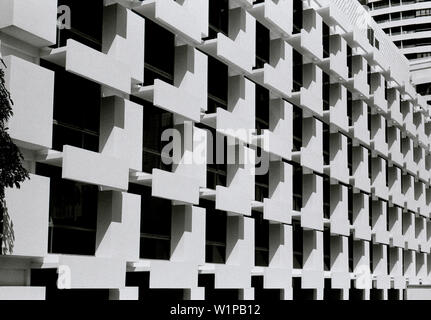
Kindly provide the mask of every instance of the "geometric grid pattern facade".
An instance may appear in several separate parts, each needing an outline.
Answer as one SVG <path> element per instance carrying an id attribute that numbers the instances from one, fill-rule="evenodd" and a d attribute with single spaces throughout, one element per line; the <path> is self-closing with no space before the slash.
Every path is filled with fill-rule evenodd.
<path id="1" fill-rule="evenodd" d="M 0 51 L 6 65 L 6 82 L 14 102 L 14 115 L 9 124 L 10 134 L 23 153 L 30 178 L 20 188 L 6 191 L 8 213 L 2 218 L 3 239 L 0 260 L 0 299 L 50 299 L 74 297 L 121 299 L 145 299 L 163 296 L 210 300 L 219 297 L 242 299 L 404 299 L 417 292 L 410 288 L 431 284 L 431 175 L 431 131 L 429 106 L 410 81 L 408 61 L 357 0 L 264 0 L 143 0 L 72 1 L 68 0 L 6 0 L 0 2 Z M 167 149 L 171 144 L 181 157 L 169 165 Z M 58 9 L 62 8 L 64 25 L 57 25 Z M 234 162 L 223 161 L 226 153 L 235 155 Z M 216 139 L 223 141 L 222 149 L 214 147 Z M 259 161 L 268 168 L 260 172 Z"/>

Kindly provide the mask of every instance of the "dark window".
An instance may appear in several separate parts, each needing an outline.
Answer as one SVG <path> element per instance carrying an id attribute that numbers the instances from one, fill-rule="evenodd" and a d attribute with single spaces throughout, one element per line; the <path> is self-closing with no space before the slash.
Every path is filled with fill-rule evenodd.
<path id="1" fill-rule="evenodd" d="M 348 73 L 348 77 L 351 78 L 353 77 L 353 58 L 352 49 L 348 44 L 347 47 L 347 59 Z"/>
<path id="2" fill-rule="evenodd" d="M 167 129 L 173 128 L 173 115 L 169 112 L 159 108 L 146 101 L 139 99 L 135 97 L 131 97 L 131 101 L 143 105 L 144 116 L 143 117 L 143 172 L 151 173 L 154 168 L 167 171 L 171 171 L 171 165 L 165 164 L 162 160 L 163 157 L 167 158 L 172 155 L 166 154 L 161 154 L 164 147 L 168 142 L 161 140 L 162 133 Z"/>
<path id="3" fill-rule="evenodd" d="M 353 190 L 350 186 L 348 189 L 348 216 L 349 224 L 352 225 L 353 225 Z"/>
<path id="4" fill-rule="evenodd" d="M 98 187 L 84 184 L 68 180 L 62 179 L 62 168 L 38 163 L 36 166 L 36 174 L 50 178 L 49 228 L 48 251 L 50 253 L 62 254 L 95 255 L 97 219 L 98 195 Z"/>
<path id="5" fill-rule="evenodd" d="M 261 202 L 263 202 L 265 198 L 269 198 L 269 173 L 267 172 L 266 174 L 262 175 L 261 174 L 255 175 L 255 200 Z M 262 157 L 262 152 L 264 152 L 261 148 L 257 148 L 257 157 Z M 260 164 L 256 164 L 256 168 L 258 168 Z"/>
<path id="6" fill-rule="evenodd" d="M 56 65 L 41 59 L 41 66 L 51 70 L 55 72 L 54 93 L 53 128 L 53 149 L 59 151 L 63 151 L 63 146 L 68 145 L 96 152 L 99 152 L 99 133 L 101 92 L 100 85 L 68 72 Z"/>
<path id="7" fill-rule="evenodd" d="M 212 57 L 208 56 L 208 113 L 215 113 L 217 108 L 221 108 L 227 111 L 228 93 L 228 67 L 224 64 L 216 59 Z"/>
<path id="8" fill-rule="evenodd" d="M 353 126 L 352 114 L 353 106 L 353 102 L 352 93 L 349 91 L 347 91 L 347 114 L 349 123 L 349 127 Z"/>
<path id="9" fill-rule="evenodd" d="M 70 20 L 71 24 L 70 29 L 66 28 L 62 29 L 57 28 L 57 44 L 53 47 L 62 47 L 66 45 L 67 39 L 73 39 L 96 50 L 101 50 L 102 44 L 103 14 L 104 4 L 103 0 L 82 1 L 70 0 L 58 0 L 58 6 L 66 5 L 70 8 L 71 16 Z"/>
<path id="10" fill-rule="evenodd" d="M 325 123 L 323 123 L 323 151 L 324 165 L 329 165 L 330 163 L 330 132 L 329 125 Z"/>
<path id="11" fill-rule="evenodd" d="M 293 150 L 291 151 L 301 151 L 302 143 L 302 132 L 303 118 L 303 114 L 302 109 L 296 106 L 293 106 Z"/>
<path id="12" fill-rule="evenodd" d="M 301 54 L 293 48 L 293 92 L 297 92 L 301 90 L 301 88 L 303 85 L 303 58 Z"/>
<path id="13" fill-rule="evenodd" d="M 261 135 L 265 129 L 269 129 L 269 90 L 257 84 L 255 85 L 256 91 L 255 89 L 256 111 L 256 126 L 257 134 Z"/>
<path id="14" fill-rule="evenodd" d="M 144 80 L 144 85 L 153 85 L 155 79 L 159 79 L 173 85 L 174 73 L 175 47 L 175 36 L 165 29 L 149 19 L 145 19 L 145 57 Z"/>
<path id="15" fill-rule="evenodd" d="M 293 34 L 300 33 L 303 27 L 303 1 L 301 0 L 293 0 Z"/>
<path id="16" fill-rule="evenodd" d="M 329 58 L 330 54 L 330 29 L 328 25 L 324 22 L 322 22 L 323 26 L 323 57 L 325 58 Z"/>
<path id="17" fill-rule="evenodd" d="M 220 211 L 215 209 L 215 203 L 211 201 L 202 199 L 201 198 L 199 206 L 206 209 L 206 248 L 205 261 L 208 263 L 226 263 L 226 248 L 227 226 L 227 216 L 226 212 Z"/>
<path id="18" fill-rule="evenodd" d="M 255 265 L 260 266 L 267 267 L 269 264 L 269 221 L 264 219 L 263 218 L 263 214 L 258 212 L 252 212 L 252 218 L 254 218 L 255 226 Z"/>
<path id="19" fill-rule="evenodd" d="M 348 162 L 349 176 L 352 176 L 353 172 L 353 148 L 352 139 L 350 138 L 348 138 L 348 147 L 347 145 L 348 153 Z"/>
<path id="20" fill-rule="evenodd" d="M 303 176 L 302 167 L 296 164 L 292 164 L 293 176 L 293 210 L 297 211 L 301 211 L 302 207 L 302 186 Z"/>
<path id="21" fill-rule="evenodd" d="M 207 171 L 207 188 L 215 190 L 217 185 L 226 187 L 227 185 L 227 137 L 219 133 L 215 129 L 201 123 L 195 125 L 196 126 L 207 131 L 208 136 L 212 138 L 212 155 L 208 154 Z M 220 147 L 217 145 L 220 144 Z"/>
<path id="22" fill-rule="evenodd" d="M 328 74 L 324 72 L 322 72 L 323 84 L 322 88 L 323 106 L 324 111 L 329 110 L 330 104 L 330 89 L 331 87 L 330 82 L 330 78 Z"/>
<path id="23" fill-rule="evenodd" d="M 221 32 L 228 37 L 229 17 L 229 0 L 209 0 L 209 37 L 206 39 L 213 39 L 217 37 L 217 33 Z"/>
<path id="24" fill-rule="evenodd" d="M 168 260 L 170 257 L 170 253 L 172 210 L 172 206 L 171 201 L 154 197 L 151 194 L 151 187 L 134 184 L 129 184 L 129 193 L 136 194 L 141 196 L 141 213 L 140 258 L 149 259 L 159 259 Z"/>
<path id="25" fill-rule="evenodd" d="M 258 69 L 263 68 L 265 63 L 269 63 L 270 53 L 270 33 L 268 29 L 264 26 L 258 22 L 256 22 L 256 69 Z"/>
<path id="26" fill-rule="evenodd" d="M 302 268 L 303 264 L 303 230 L 300 224 L 300 222 L 295 220 L 296 221 L 292 221 L 293 243 L 293 268 Z"/>
<path id="27" fill-rule="evenodd" d="M 331 237 L 329 228 L 325 228 L 323 233 L 324 257 L 324 267 L 325 271 L 330 271 L 331 267 L 330 262 L 330 245 Z"/>
<path id="28" fill-rule="evenodd" d="M 324 218 L 330 219 L 330 187 L 331 189 L 330 181 L 329 177 L 325 176 L 323 180 L 323 208 Z"/>

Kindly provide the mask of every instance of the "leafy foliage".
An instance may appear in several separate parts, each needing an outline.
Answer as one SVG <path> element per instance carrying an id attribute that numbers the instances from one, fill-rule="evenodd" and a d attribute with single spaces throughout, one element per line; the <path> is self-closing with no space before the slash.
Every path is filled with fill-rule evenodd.
<path id="1" fill-rule="evenodd" d="M 5 199 L 5 188 L 20 187 L 20 183 L 26 180 L 29 176 L 27 170 L 22 165 L 23 156 L 17 146 L 13 142 L 8 133 L 7 122 L 13 114 L 12 108 L 13 102 L 9 93 L 5 85 L 5 78 L 4 69 L 6 66 L 0 57 L 0 217 L 1 221 L 0 226 L 5 223 L 5 213 L 7 213 Z M 4 230 L 4 226 L 0 230 L 0 235 Z"/>

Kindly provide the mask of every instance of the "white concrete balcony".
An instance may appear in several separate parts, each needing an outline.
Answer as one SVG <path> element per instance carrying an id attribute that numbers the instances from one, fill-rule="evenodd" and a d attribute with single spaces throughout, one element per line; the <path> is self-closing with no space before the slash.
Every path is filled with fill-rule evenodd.
<path id="1" fill-rule="evenodd" d="M 425 147 L 429 146 L 428 145 L 428 139 L 425 133 L 425 117 L 423 113 L 421 112 L 414 112 L 413 117 L 413 123 L 415 127 L 417 135 L 416 133 L 417 140 L 420 146 Z"/>
<path id="2" fill-rule="evenodd" d="M 2 286 L 0 289 L 0 299 L 5 301 L 10 300 L 8 301 L 16 300 L 29 301 L 46 300 L 46 287 L 26 286 Z"/>
<path id="3" fill-rule="evenodd" d="M 285 39 L 290 37 L 292 35 L 293 23 L 293 7 L 291 1 L 281 0 L 266 0 L 261 3 L 255 4 L 252 8 L 248 10 L 256 19 L 266 27 L 274 32 L 277 36 Z"/>
<path id="4" fill-rule="evenodd" d="M 104 29 L 102 41 L 102 52 L 116 60 L 121 62 L 128 66 L 131 72 L 132 82 L 136 84 L 144 83 L 144 79 L 145 27 L 145 20 L 135 13 L 121 5 L 113 5 L 105 7 L 104 12 Z"/>
<path id="5" fill-rule="evenodd" d="M 154 260 L 150 262 L 150 276 L 149 287 L 153 289 L 172 289 L 197 288 L 198 276 L 198 267 L 197 263 L 184 262 L 162 261 Z"/>
<path id="6" fill-rule="evenodd" d="M 312 61 L 316 63 L 322 61 L 323 57 L 322 27 L 322 19 L 320 15 L 313 9 L 310 9 L 303 11 L 303 28 L 299 34 L 293 34 L 289 41 L 289 42 L 297 51 L 301 53 Z"/>
<path id="7" fill-rule="evenodd" d="M 387 209 L 386 202 L 378 200 L 376 201 L 372 201 L 372 206 L 371 210 L 372 214 L 372 235 L 374 243 L 383 244 L 389 245 L 389 233 L 387 229 Z"/>
<path id="8" fill-rule="evenodd" d="M 58 255 L 51 257 L 56 260 L 57 267 L 66 268 L 70 274 L 70 289 L 100 289 L 121 288 L 125 287 L 125 279 L 124 275 L 126 271 L 126 263 L 124 260 L 117 258 L 104 258 L 73 255 Z"/>
<path id="9" fill-rule="evenodd" d="M 243 284 L 236 288 L 249 288 L 250 284 L 250 277 L 251 269 L 254 265 L 254 248 L 253 244 L 254 234 L 254 220 L 249 217 L 235 215 L 233 216 L 228 216 L 227 221 L 227 237 L 226 242 L 227 252 L 225 265 L 216 265 L 216 286 L 221 283 L 217 281 L 224 281 L 222 278 L 221 274 L 217 274 L 219 271 L 218 267 L 225 268 L 222 272 L 229 272 L 229 268 L 234 271 L 233 275 L 239 272 L 246 272 L 246 277 L 247 281 L 243 282 L 244 277 L 239 277 L 238 279 Z M 227 288 L 233 288 L 234 283 L 230 283 Z M 218 276 L 221 276 L 218 280 Z"/>
<path id="10" fill-rule="evenodd" d="M 319 14 L 328 25 L 336 29 L 340 34 L 344 35 L 351 32 L 352 28 L 350 23 L 346 17 L 339 9 L 337 5 L 330 1 L 325 1 L 320 9 L 316 9 Z"/>
<path id="11" fill-rule="evenodd" d="M 350 226 L 348 218 L 348 188 L 340 184 L 330 185 L 330 193 L 331 197 L 330 204 L 330 209 L 331 213 L 330 218 L 330 230 L 331 234 L 336 234 L 344 236 L 349 236 L 350 232 Z"/>
<path id="12" fill-rule="evenodd" d="M 400 95 L 399 91 L 395 88 L 390 88 L 392 89 L 389 89 L 387 94 L 388 98 L 387 102 L 388 104 L 388 114 L 390 118 L 388 122 L 396 125 L 401 127 L 403 122 L 402 113 L 401 115 L 400 106 Z"/>
<path id="13" fill-rule="evenodd" d="M 199 194 L 200 188 L 198 178 L 192 177 L 175 172 L 169 172 L 157 169 L 153 169 L 152 174 L 152 196 L 162 198 L 164 199 L 177 201 L 181 203 L 192 204 L 198 205 L 199 201 Z"/>
<path id="14" fill-rule="evenodd" d="M 0 4 L 0 31 L 13 37 L 37 47 L 41 47 L 53 45 L 56 41 L 57 23 L 57 0 L 47 0 L 43 1 L 37 0 L 3 0 Z"/>
<path id="15" fill-rule="evenodd" d="M 414 176 L 417 174 L 417 167 L 415 162 L 414 161 L 414 154 L 413 141 L 408 137 L 404 137 L 406 138 L 402 138 L 402 147 L 401 149 L 403 157 L 404 163 L 404 169 L 409 173 Z"/>
<path id="16" fill-rule="evenodd" d="M 370 49 L 372 50 L 370 54 L 369 55 L 369 61 L 370 59 L 372 65 L 379 67 L 380 71 L 385 74 L 390 73 L 390 62 L 386 60 L 384 55 L 380 50 L 380 49 L 374 48 Z"/>
<path id="17" fill-rule="evenodd" d="M 407 80 L 405 81 L 404 81 L 403 85 L 401 88 L 401 92 L 403 96 L 403 99 L 409 101 L 415 100 L 417 95 L 416 90 L 412 83 L 408 80 Z"/>
<path id="18" fill-rule="evenodd" d="M 301 227 L 303 228 L 323 231 L 323 178 L 315 174 L 304 174 L 303 179 L 302 197 L 303 205 L 301 211 Z"/>
<path id="19" fill-rule="evenodd" d="M 417 212 L 422 216 L 426 216 L 429 214 L 426 209 L 425 200 L 426 199 L 425 184 L 420 181 L 415 181 L 414 184 L 414 199 L 416 203 L 416 208 L 415 212 Z"/>
<path id="20" fill-rule="evenodd" d="M 425 211 L 427 216 L 431 216 L 430 212 L 431 206 L 431 189 L 429 188 L 425 188 Z M 431 228 L 431 226 L 429 226 L 430 228 Z M 430 230 L 431 232 L 431 229 L 428 230 Z M 430 236 L 431 238 L 431 233 Z"/>
<path id="21" fill-rule="evenodd" d="M 409 250 L 408 252 L 414 253 L 413 251 L 418 251 L 418 243 L 416 239 L 415 232 L 415 217 L 414 213 L 406 212 L 404 213 L 403 214 L 403 223 L 404 237 L 406 246 L 405 248 Z M 405 262 L 407 266 L 409 265 L 408 260 L 408 256 Z"/>
<path id="22" fill-rule="evenodd" d="M 127 261 L 139 261 L 139 255 L 140 232 L 141 210 L 141 196 L 133 194 L 117 192 L 99 192 L 98 197 L 97 222 L 96 239 L 96 247 L 95 256 L 100 257 L 110 258 L 115 257 L 124 259 Z"/>
<path id="23" fill-rule="evenodd" d="M 325 120 L 331 124 L 332 130 L 339 130 L 343 132 L 349 132 L 347 113 L 347 89 L 343 85 L 339 84 L 330 84 L 330 92 L 329 111 L 325 111 L 323 112 Z"/>
<path id="24" fill-rule="evenodd" d="M 330 136 L 330 151 L 329 149 L 330 157 L 330 164 L 324 167 L 324 173 L 329 176 L 333 179 L 343 183 L 348 184 L 349 180 L 348 159 L 348 150 L 347 137 L 339 133 L 331 133 Z"/>
<path id="25" fill-rule="evenodd" d="M 177 47 L 176 46 L 175 53 L 174 85 L 171 85 L 159 79 L 154 79 L 154 85 L 139 87 L 133 94 L 152 103 L 155 106 L 178 115 L 197 122 L 201 121 L 201 111 L 207 110 L 207 56 L 196 49 L 187 45 Z"/>
<path id="26" fill-rule="evenodd" d="M 368 196 L 362 193 L 353 194 L 353 224 L 352 222 L 353 230 L 353 235 L 356 240 L 362 240 L 371 241 L 371 228 L 369 224 L 369 205 Z"/>
<path id="27" fill-rule="evenodd" d="M 366 146 L 370 146 L 370 132 L 368 126 L 368 116 L 367 105 L 364 101 L 360 100 L 354 100 L 352 104 L 352 126 L 349 127 L 349 131 L 352 136 L 358 141 L 362 144 Z"/>
<path id="28" fill-rule="evenodd" d="M 403 163 L 404 159 L 402 154 L 401 151 L 401 132 L 398 127 L 393 126 L 387 128 L 388 153 L 388 156 L 391 162 L 395 163 L 398 167 L 403 167 Z"/>
<path id="29" fill-rule="evenodd" d="M 367 61 L 363 57 L 359 55 L 352 56 L 352 77 L 348 79 L 346 85 L 357 94 L 359 99 L 368 99 L 370 94 L 370 88 L 367 82 Z"/>
<path id="30" fill-rule="evenodd" d="M 370 133 L 371 141 L 370 139 L 372 149 L 377 153 L 381 155 L 386 158 L 388 155 L 388 145 L 386 142 L 386 123 L 385 119 L 382 115 L 378 114 L 373 114 L 375 115 L 371 115 L 371 124 Z"/>
<path id="31" fill-rule="evenodd" d="M 371 190 L 374 196 L 386 201 L 389 199 L 388 188 L 386 184 L 386 162 L 383 158 L 379 157 L 374 157 L 376 158 L 371 158 L 372 163 L 371 164 Z"/>
<path id="32" fill-rule="evenodd" d="M 388 260 L 387 247 L 382 244 L 373 244 L 370 248 L 370 254 L 373 258 L 372 264 L 373 270 L 372 274 L 375 279 L 375 289 L 391 289 L 391 279 L 388 274 L 388 263 L 387 258 Z"/>
<path id="33" fill-rule="evenodd" d="M 414 251 L 413 251 L 408 250 L 404 252 L 403 262 L 404 268 L 404 277 L 408 279 L 408 284 L 411 285 L 415 285 L 413 284 L 419 285 L 419 280 L 416 276 L 416 256 Z"/>
<path id="34" fill-rule="evenodd" d="M 389 221 L 388 227 L 390 242 L 391 246 L 399 248 L 404 248 L 405 244 L 404 238 L 402 232 L 403 228 L 402 223 L 402 209 L 394 206 L 395 207 L 389 207 L 387 212 L 388 218 L 388 223 Z"/>
<path id="35" fill-rule="evenodd" d="M 47 254 L 48 246 L 49 199 L 50 187 L 50 179 L 39 175 L 30 174 L 30 179 L 21 184 L 21 188 L 5 189 L 5 198 L 8 208 L 8 219 L 3 221 L 3 227 L 6 231 L 6 225 L 10 228 L 13 233 L 8 236 L 5 232 L 1 247 L 7 255 L 34 257 L 43 257 Z M 11 248 L 8 244 L 9 240 L 14 244 Z"/>
<path id="36" fill-rule="evenodd" d="M 351 23 L 351 28 L 349 33 L 343 35 L 346 40 L 352 48 L 362 55 L 370 54 L 372 52 L 373 48 L 370 44 L 367 38 L 366 33 L 364 30 L 360 30 L 357 25 L 352 25 Z"/>
<path id="37" fill-rule="evenodd" d="M 400 207 L 404 207 L 405 200 L 404 199 L 404 194 L 402 193 L 401 184 L 402 175 L 401 171 L 402 170 L 397 167 L 393 166 L 394 167 L 388 167 L 388 180 L 389 196 L 389 200 L 391 204 L 396 205 Z"/>
<path id="38" fill-rule="evenodd" d="M 122 159 L 128 164 L 129 169 L 139 172 L 142 171 L 143 119 L 143 111 L 142 106 L 121 98 L 112 96 L 102 100 L 102 109 L 101 113 L 100 138 L 99 149 L 101 154 Z"/>
<path id="39" fill-rule="evenodd" d="M 303 265 L 301 277 L 301 288 L 304 289 L 319 288 L 323 288 L 324 284 L 324 277 L 323 254 L 323 232 L 316 231 L 312 230 L 304 231 L 303 254 Z"/>
<path id="40" fill-rule="evenodd" d="M 251 216 L 251 204 L 254 199 L 255 193 L 254 187 L 255 181 L 254 171 L 255 167 L 254 162 L 250 160 L 256 158 L 256 151 L 241 144 L 239 146 L 240 152 L 235 153 L 239 164 L 228 164 L 227 181 L 227 187 L 220 186 L 216 186 L 216 204 L 215 206 L 217 210 L 226 211 L 236 215 Z M 236 145 L 228 145 L 228 149 L 235 149 Z"/>
<path id="41" fill-rule="evenodd" d="M 238 74 L 251 74 L 253 66 L 255 65 L 255 37 L 256 21 L 250 13 L 239 7 L 234 9 L 229 10 L 229 37 L 219 32 L 216 39 L 206 40 L 201 47 L 202 50 L 220 60 L 231 67 L 232 67 L 232 72 Z"/>
<path id="42" fill-rule="evenodd" d="M 270 119 L 269 130 L 264 130 L 262 135 L 254 137 L 253 140 L 254 144 L 261 147 L 266 152 L 274 156 L 289 160 L 291 159 L 293 129 L 292 128 L 292 105 L 281 99 L 270 100 Z"/>
<path id="43" fill-rule="evenodd" d="M 61 48 L 48 50 L 42 53 L 42 58 L 65 68 L 65 70 L 109 88 L 124 94 L 131 94 L 131 80 L 132 76 L 129 67 L 123 63 L 109 56 L 91 48 L 72 39 L 67 39 L 67 46 Z"/>
<path id="44" fill-rule="evenodd" d="M 264 64 L 264 68 L 253 70 L 253 74 L 251 76 L 255 81 L 271 90 L 273 94 L 285 99 L 288 99 L 291 95 L 293 79 L 292 81 L 293 74 L 292 71 L 292 49 L 288 43 L 281 39 L 271 40 L 270 49 L 270 62 Z"/>
<path id="45" fill-rule="evenodd" d="M 413 212 L 417 211 L 417 206 L 414 191 L 415 193 L 414 186 L 414 177 L 410 175 L 407 174 L 402 176 L 402 192 L 404 195 L 404 208 Z"/>
<path id="46" fill-rule="evenodd" d="M 101 186 L 106 190 L 126 191 L 128 189 L 129 173 L 128 163 L 121 159 L 108 156 L 78 148 L 66 145 L 63 147 L 62 160 L 62 178 L 65 179 Z"/>
<path id="47" fill-rule="evenodd" d="M 215 289 L 226 289 L 251 288 L 251 282 L 249 274 L 251 273 L 252 267 L 247 267 L 232 265 L 227 265 L 217 264 L 214 266 L 215 270 Z"/>
<path id="48" fill-rule="evenodd" d="M 236 139 L 244 143 L 252 143 L 253 133 L 255 130 L 255 85 L 253 82 L 242 76 L 229 77 L 228 81 L 229 92 L 227 111 L 221 108 L 217 108 L 216 112 L 212 114 L 206 114 L 202 119 L 202 123 L 206 124 L 211 127 L 217 129 L 218 132 L 229 137 Z"/>
<path id="49" fill-rule="evenodd" d="M 377 110 L 380 113 L 386 114 L 388 110 L 388 103 L 385 98 L 385 80 L 384 75 L 383 77 L 381 73 L 372 73 L 371 76 L 371 83 L 370 88 L 371 94 L 370 99 L 371 105 L 373 105 Z"/>
<path id="50" fill-rule="evenodd" d="M 9 134 L 17 145 L 29 149 L 37 150 L 50 149 L 52 145 L 52 129 L 54 90 L 54 72 L 43 68 L 35 64 L 26 61 L 14 56 L 8 56 L 3 58 L 7 67 L 5 70 L 5 78 L 6 86 L 11 94 L 13 101 L 13 117 L 8 121 Z"/>
<path id="51" fill-rule="evenodd" d="M 348 66 L 346 65 L 347 55 L 347 48 L 346 41 L 339 35 L 331 35 L 330 38 L 329 57 L 323 59 L 319 66 L 326 72 L 331 75 L 340 82 L 348 82 Z"/>
<path id="52" fill-rule="evenodd" d="M 322 124 L 323 123 L 312 117 L 310 118 L 304 118 L 303 120 L 302 137 L 302 141 L 303 145 L 300 152 L 292 152 L 292 159 L 311 171 L 315 171 L 319 173 L 323 173 L 323 139 Z"/>
<path id="53" fill-rule="evenodd" d="M 322 86 L 322 70 L 312 63 L 304 64 L 302 69 L 303 77 L 303 81 L 302 86 L 299 92 L 293 92 L 291 98 L 292 103 L 301 107 L 310 114 L 315 115 L 319 117 L 323 116 Z"/>
<path id="54" fill-rule="evenodd" d="M 352 147 L 352 157 L 353 161 L 352 166 L 352 174 L 350 177 L 350 184 L 355 188 L 367 193 L 370 193 L 371 189 L 370 184 L 370 180 L 368 176 L 368 150 L 361 146 Z"/>
<path id="55" fill-rule="evenodd" d="M 195 206 L 182 205 L 177 205 L 173 207 L 171 236 L 173 249 L 171 251 L 171 256 L 170 261 L 177 262 L 185 262 L 185 261 L 202 265 L 205 263 L 205 229 L 206 209 Z"/>
<path id="56" fill-rule="evenodd" d="M 284 162 L 277 161 L 270 163 L 269 172 L 269 198 L 264 200 L 264 209 L 263 211 L 264 219 L 278 223 L 291 224 L 292 214 L 292 166 Z"/>
<path id="57" fill-rule="evenodd" d="M 184 41 L 193 44 L 200 44 L 202 41 L 202 37 L 205 37 L 208 33 L 208 1 L 201 1 L 185 0 L 180 2 L 167 0 L 143 0 L 133 8 L 136 12 L 145 16 L 159 23 L 172 32 L 172 33 L 180 35 Z"/>
<path id="58" fill-rule="evenodd" d="M 425 182 L 425 183 L 429 183 L 429 182 L 431 178 L 431 172 L 430 174 L 431 168 L 431 155 L 427 154 L 426 150 L 425 153 L 425 170 L 420 172 L 419 178 Z"/>
<path id="59" fill-rule="evenodd" d="M 414 161 L 416 165 L 418 178 L 423 182 L 428 183 L 429 181 L 429 172 L 426 168 L 426 155 L 425 151 L 422 147 L 418 146 L 418 147 L 414 148 Z"/>

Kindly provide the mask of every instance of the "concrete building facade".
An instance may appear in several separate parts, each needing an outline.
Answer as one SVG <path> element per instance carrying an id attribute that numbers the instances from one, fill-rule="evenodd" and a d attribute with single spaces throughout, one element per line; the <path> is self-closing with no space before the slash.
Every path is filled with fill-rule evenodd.
<path id="1" fill-rule="evenodd" d="M 410 61 L 410 67 L 412 79 L 418 93 L 425 97 L 429 104 L 431 104 L 431 1 L 425 0 L 368 0 L 368 6 L 371 10 L 371 14 L 376 21 L 391 38 Z"/>
<path id="2" fill-rule="evenodd" d="M 411 82 L 408 61 L 357 0 L 179 0 L 91 0 L 4 0 L 0 2 L 0 52 L 6 64 L 6 81 L 14 102 L 14 115 L 9 124 L 10 134 L 22 151 L 31 178 L 18 189 L 6 190 L 8 212 L 3 214 L 0 265 L 0 299 L 65 299 L 72 298 L 129 300 L 176 297 L 187 299 L 359 299 L 396 299 L 430 297 L 427 286 L 431 285 L 431 175 L 431 131 L 429 106 Z M 170 144 L 180 160 L 168 163 Z M 222 149 L 213 146 L 216 138 L 224 142 Z M 226 154 L 234 155 L 234 162 L 223 161 Z M 257 162 L 268 165 L 263 172 Z"/>

